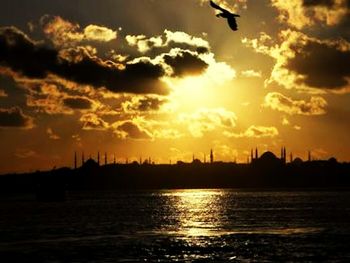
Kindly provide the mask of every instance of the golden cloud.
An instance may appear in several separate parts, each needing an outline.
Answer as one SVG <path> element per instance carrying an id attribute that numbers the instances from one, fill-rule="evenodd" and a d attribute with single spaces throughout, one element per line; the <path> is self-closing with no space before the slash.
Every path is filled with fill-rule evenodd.
<path id="1" fill-rule="evenodd" d="M 192 36 L 184 32 L 178 31 L 173 32 L 169 30 L 165 30 L 163 35 L 154 36 L 149 38 L 144 35 L 127 35 L 125 39 L 130 46 L 136 47 L 139 52 L 145 53 L 155 48 L 159 48 L 172 47 L 172 45 L 180 46 L 185 48 L 189 48 L 193 47 L 201 49 L 204 51 L 210 50 L 210 45 L 205 39 L 198 37 Z"/>
<path id="2" fill-rule="evenodd" d="M 104 131 L 109 129 L 110 125 L 95 113 L 86 113 L 81 116 L 80 121 L 81 122 L 83 123 L 83 130 L 95 130 Z"/>
<path id="3" fill-rule="evenodd" d="M 280 12 L 279 17 L 280 21 L 285 22 L 292 26 L 301 29 L 306 26 L 312 26 L 321 23 L 331 26 L 335 25 L 341 22 L 345 17 L 349 15 L 349 9 L 348 0 L 333 0 L 329 1 L 315 0 L 287 0 L 289 1 L 281 0 L 271 0 L 273 6 L 277 8 Z"/>
<path id="4" fill-rule="evenodd" d="M 117 32 L 105 27 L 100 26 L 96 25 L 88 25 L 84 30 L 84 36 L 86 40 L 108 42 L 117 38 Z"/>
<path id="5" fill-rule="evenodd" d="M 0 97 L 7 97 L 8 95 L 5 91 L 5 90 L 0 89 Z"/>
<path id="6" fill-rule="evenodd" d="M 88 46 L 79 46 L 72 48 L 66 48 L 59 51 L 59 58 L 70 62 L 73 63 L 79 63 L 83 61 L 86 57 L 91 57 L 89 58 L 96 56 L 97 52 L 97 49 L 91 46 L 87 45 Z"/>
<path id="7" fill-rule="evenodd" d="M 183 133 L 176 129 L 172 128 L 160 128 L 154 130 L 153 133 L 154 138 L 161 139 L 170 139 L 172 140 L 181 138 L 185 135 Z"/>
<path id="8" fill-rule="evenodd" d="M 217 160 L 229 160 L 233 161 L 237 159 L 238 155 L 238 151 L 235 149 L 219 141 L 215 141 L 214 144 L 213 150 L 214 154 L 214 159 Z"/>
<path id="9" fill-rule="evenodd" d="M 26 102 L 28 107 L 32 107 L 35 108 L 35 111 L 52 115 L 60 114 L 67 115 L 73 114 L 74 112 L 73 110 L 67 107 L 65 107 L 61 104 L 60 100 L 55 97 L 51 96 L 48 96 L 43 98 L 39 98 L 36 96 L 31 95 L 27 95 L 27 100 Z"/>
<path id="10" fill-rule="evenodd" d="M 204 48 L 209 50 L 210 48 L 208 41 L 202 38 L 193 36 L 188 34 L 184 32 L 178 31 L 173 32 L 169 30 L 165 30 L 164 33 L 166 41 L 165 40 L 165 45 L 170 45 L 171 43 L 182 44 L 186 44 L 189 46 L 191 46 L 199 48 Z"/>
<path id="11" fill-rule="evenodd" d="M 80 27 L 78 24 L 69 22 L 58 16 L 56 16 L 50 19 L 48 16 L 45 16 L 40 20 L 44 23 L 43 28 L 44 33 L 47 35 L 56 46 L 68 46 L 74 43 L 80 42 L 84 39 L 84 35 L 80 32 Z M 45 20 L 49 19 L 49 21 Z"/>
<path id="12" fill-rule="evenodd" d="M 165 45 L 162 40 L 161 36 L 154 37 L 148 38 L 144 35 L 127 35 L 126 38 L 125 38 L 128 44 L 133 47 L 136 47 L 139 52 L 144 53 L 145 53 L 155 47 L 164 47 Z"/>
<path id="13" fill-rule="evenodd" d="M 60 136 L 55 133 L 52 129 L 53 128 L 47 128 L 46 132 L 51 140 L 59 140 L 60 138 Z"/>
<path id="14" fill-rule="evenodd" d="M 16 148 L 14 155 L 18 158 L 24 159 L 29 158 L 36 156 L 37 156 L 37 153 L 33 150 L 25 148 L 18 148 L 17 150 Z"/>
<path id="15" fill-rule="evenodd" d="M 205 133 L 219 129 L 231 129 L 235 127 L 237 118 L 235 113 L 226 110 L 222 108 L 218 108 L 216 109 L 201 109 L 197 111 L 192 114 L 186 114 L 184 113 L 179 115 L 179 119 L 180 123 L 183 123 L 187 125 L 188 129 L 192 136 L 198 138 L 203 137 Z"/>
<path id="16" fill-rule="evenodd" d="M 22 79 L 18 80 L 20 84 L 26 88 L 29 93 L 26 95 L 27 101 L 26 99 L 27 106 L 35 108 L 35 110 L 39 112 L 43 112 L 51 115 L 58 114 L 70 115 L 77 111 L 82 112 L 91 111 L 95 111 L 103 107 L 103 106 L 99 101 L 88 98 L 84 96 L 70 95 L 66 92 L 61 90 L 65 87 L 54 81 L 50 80 L 30 80 Z M 71 92 L 69 89 L 67 91 Z"/>
<path id="17" fill-rule="evenodd" d="M 246 71 L 242 71 L 241 74 L 243 77 L 252 78 L 261 78 L 262 76 L 262 75 L 261 71 L 249 70 L 244 70 Z"/>
<path id="18" fill-rule="evenodd" d="M 232 137 L 237 138 L 244 138 L 242 137 L 251 138 L 261 138 L 268 137 L 272 138 L 278 136 L 279 134 L 278 130 L 276 127 L 272 127 L 260 126 L 252 125 L 245 131 L 241 133 L 225 132 L 224 131 L 224 135 L 230 138 Z"/>
<path id="19" fill-rule="evenodd" d="M 96 25 L 89 25 L 83 29 L 81 29 L 79 24 L 68 21 L 59 16 L 50 17 L 45 15 L 41 20 L 43 24 L 43 30 L 46 35 L 51 39 L 55 46 L 66 47 L 71 46 L 83 41 L 91 41 L 108 42 L 117 38 L 117 32 L 105 27 Z"/>
<path id="20" fill-rule="evenodd" d="M 282 121 L 282 125 L 286 126 L 290 125 L 290 121 L 285 117 L 283 117 Z"/>
<path id="21" fill-rule="evenodd" d="M 266 95 L 263 106 L 266 107 L 293 115 L 309 115 L 307 116 L 314 115 L 321 115 L 326 114 L 325 106 L 326 108 L 327 103 L 324 98 L 317 96 L 312 96 L 309 102 L 302 100 L 294 100 L 280 93 L 275 92 L 271 92 Z"/>

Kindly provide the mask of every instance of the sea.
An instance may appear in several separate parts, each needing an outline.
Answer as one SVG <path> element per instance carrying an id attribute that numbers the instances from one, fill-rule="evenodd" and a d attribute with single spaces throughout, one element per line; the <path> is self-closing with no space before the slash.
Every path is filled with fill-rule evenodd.
<path id="1" fill-rule="evenodd" d="M 350 262 L 350 192 L 342 191 L 248 191 L 215 189 L 197 190 L 168 190 L 97 192 L 81 192 L 67 193 L 67 200 L 63 202 L 37 202 L 33 196 L 25 195 L 0 196 L 0 262 L 137 262 Z"/>

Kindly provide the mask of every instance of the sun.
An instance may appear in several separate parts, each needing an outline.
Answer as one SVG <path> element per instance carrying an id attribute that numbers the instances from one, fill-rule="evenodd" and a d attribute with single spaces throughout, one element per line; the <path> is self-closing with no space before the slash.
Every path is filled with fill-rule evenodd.
<path id="1" fill-rule="evenodd" d="M 170 85 L 172 92 L 170 97 L 172 102 L 176 105 L 179 110 L 194 110 L 199 107 L 203 107 L 203 105 L 207 105 L 209 101 L 210 89 L 202 76 L 194 76 L 184 78 L 172 80 Z"/>
<path id="2" fill-rule="evenodd" d="M 235 76 L 235 71 L 227 69 L 227 66 L 219 63 L 209 64 L 209 65 L 205 72 L 200 75 L 192 76 L 188 76 L 181 78 L 164 78 L 164 80 L 171 90 L 170 99 L 171 103 L 180 111 L 192 111 L 201 108 L 209 108 L 222 106 L 222 96 L 227 90 L 227 86 Z"/>

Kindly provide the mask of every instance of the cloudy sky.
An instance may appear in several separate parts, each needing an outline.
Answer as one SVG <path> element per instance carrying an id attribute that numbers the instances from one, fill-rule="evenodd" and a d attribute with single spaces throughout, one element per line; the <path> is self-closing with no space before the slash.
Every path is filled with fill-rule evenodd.
<path id="1" fill-rule="evenodd" d="M 74 151 L 95 157 L 97 152 L 107 152 L 111 161 L 114 154 L 119 162 L 151 157 L 157 164 L 191 160 L 193 155 L 202 160 L 212 148 L 218 160 L 245 162 L 251 148 L 258 147 L 261 152 L 268 149 L 278 154 L 281 146 L 286 146 L 288 151 L 304 159 L 310 149 L 314 158 L 328 158 L 334 155 L 341 161 L 350 161 L 350 0 L 216 0 L 223 6 L 242 15 L 238 19 L 239 31 L 232 32 L 224 20 L 216 18 L 215 13 L 206 0 L 63 0 L 59 1 L 23 0 L 1 0 L 0 14 L 0 173 L 50 169 L 55 166 L 72 166 Z"/>

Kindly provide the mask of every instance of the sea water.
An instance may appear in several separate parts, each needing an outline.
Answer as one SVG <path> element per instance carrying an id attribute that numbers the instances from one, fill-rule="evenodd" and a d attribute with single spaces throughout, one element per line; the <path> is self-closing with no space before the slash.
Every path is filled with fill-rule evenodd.
<path id="1" fill-rule="evenodd" d="M 350 192 L 306 192 L 246 191 L 214 189 L 212 190 L 183 190 L 108 192 L 90 192 L 68 193 L 66 202 L 49 203 L 39 202 L 29 196 L 0 197 L 0 262 L 199 262 L 301 262 L 350 262 Z"/>

